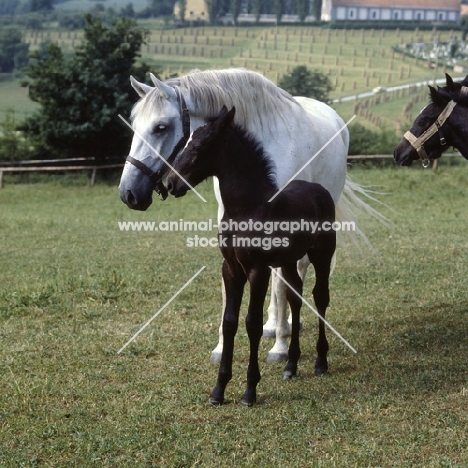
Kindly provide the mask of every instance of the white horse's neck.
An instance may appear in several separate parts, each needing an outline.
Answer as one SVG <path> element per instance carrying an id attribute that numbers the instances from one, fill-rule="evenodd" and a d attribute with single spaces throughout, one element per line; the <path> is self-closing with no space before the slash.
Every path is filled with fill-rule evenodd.
<path id="1" fill-rule="evenodd" d="M 301 108 L 292 96 L 258 73 L 235 69 L 228 70 L 196 72 L 166 82 L 172 86 L 178 86 L 183 94 L 188 106 L 192 119 L 196 121 L 217 115 L 224 104 L 229 108 L 236 107 L 235 123 L 248 130 L 263 140 L 263 137 L 267 136 L 293 119 L 295 115 L 301 114 Z"/>

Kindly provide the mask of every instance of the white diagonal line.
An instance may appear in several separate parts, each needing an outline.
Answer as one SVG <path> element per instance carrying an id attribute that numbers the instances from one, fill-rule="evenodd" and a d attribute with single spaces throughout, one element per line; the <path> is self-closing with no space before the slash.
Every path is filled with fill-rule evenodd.
<path id="1" fill-rule="evenodd" d="M 293 175 L 267 202 L 270 202 L 283 191 L 290 182 L 295 179 L 297 175 L 301 172 L 330 144 L 343 130 L 345 128 L 357 117 L 355 115 L 349 119 L 328 141 Z"/>
<path id="2" fill-rule="evenodd" d="M 179 295 L 198 275 L 207 267 L 204 266 L 188 280 L 166 303 L 166 304 L 155 313 L 140 329 L 117 353 L 118 355 L 140 334 L 159 314 Z"/>
<path id="3" fill-rule="evenodd" d="M 159 153 L 140 133 L 135 130 L 132 126 L 123 116 L 119 114 L 118 117 L 138 136 L 154 153 L 158 157 L 175 173 L 176 173 L 179 178 L 183 180 L 186 185 L 190 187 L 190 188 L 203 202 L 207 202 L 205 198 L 179 173 L 169 162 L 162 157 Z"/>
<path id="4" fill-rule="evenodd" d="M 355 353 L 357 353 L 356 349 L 350 345 L 350 344 L 339 332 L 335 330 L 333 326 L 322 317 L 309 302 L 300 295 L 276 270 L 275 272 L 278 277 L 308 306 L 326 326 L 328 326 L 333 333 L 337 336 Z M 274 270 L 271 266 L 269 267 Z"/>

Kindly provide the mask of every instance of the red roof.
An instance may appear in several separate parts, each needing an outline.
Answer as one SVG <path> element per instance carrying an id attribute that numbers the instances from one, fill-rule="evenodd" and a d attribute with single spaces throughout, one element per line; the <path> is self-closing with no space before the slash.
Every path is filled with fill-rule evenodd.
<path id="1" fill-rule="evenodd" d="M 403 8 L 426 8 L 449 9 L 453 9 L 460 10 L 461 4 L 460 0 L 406 0 L 408 1 L 400 0 L 332 0 L 332 4 L 335 6 L 364 6 L 373 7 L 371 6 L 380 7 Z"/>

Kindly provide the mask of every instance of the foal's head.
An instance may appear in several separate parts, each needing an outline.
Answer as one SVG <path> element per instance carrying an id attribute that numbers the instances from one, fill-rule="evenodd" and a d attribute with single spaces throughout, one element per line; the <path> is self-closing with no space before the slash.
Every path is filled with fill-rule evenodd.
<path id="1" fill-rule="evenodd" d="M 174 170 L 170 172 L 167 181 L 167 187 L 169 192 L 176 197 L 184 196 L 190 187 L 187 183 L 194 187 L 207 178 L 215 174 L 218 160 L 218 150 L 221 132 L 232 123 L 235 115 L 235 106 L 229 112 L 225 105 L 218 116 L 203 126 L 196 129 L 192 134 L 186 146 L 182 152 L 177 158 L 174 164 Z"/>

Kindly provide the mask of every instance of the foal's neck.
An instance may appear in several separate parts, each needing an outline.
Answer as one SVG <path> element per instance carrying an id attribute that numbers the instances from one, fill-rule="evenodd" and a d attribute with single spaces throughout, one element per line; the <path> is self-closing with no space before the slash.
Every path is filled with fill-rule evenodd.
<path id="1" fill-rule="evenodd" d="M 219 162 L 218 166 L 219 170 L 217 176 L 219 180 L 221 195 L 226 213 L 230 218 L 247 216 L 254 211 L 257 211 L 263 205 L 276 193 L 277 189 L 272 163 L 263 152 L 263 148 L 247 134 L 238 129 L 228 127 L 220 136 L 220 144 L 218 156 Z"/>

